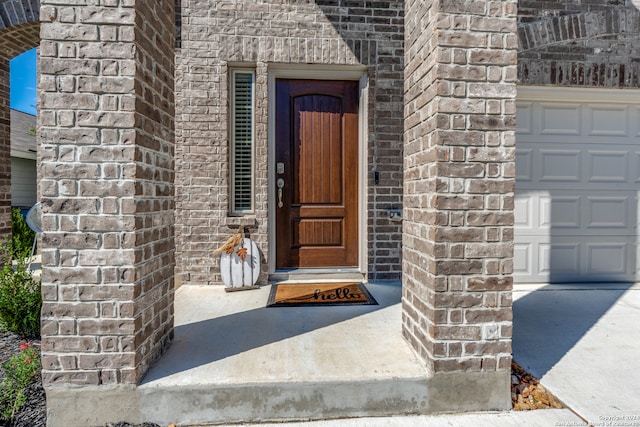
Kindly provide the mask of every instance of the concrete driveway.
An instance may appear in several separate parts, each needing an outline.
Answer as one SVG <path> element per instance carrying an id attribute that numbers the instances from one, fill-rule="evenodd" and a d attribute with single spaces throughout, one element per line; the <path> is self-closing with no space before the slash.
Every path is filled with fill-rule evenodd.
<path id="1" fill-rule="evenodd" d="M 528 371 L 540 379 L 541 383 L 579 416 L 592 425 L 621 425 L 640 426 L 640 286 L 632 284 L 516 286 L 513 293 L 514 307 L 513 355 L 516 361 Z"/>

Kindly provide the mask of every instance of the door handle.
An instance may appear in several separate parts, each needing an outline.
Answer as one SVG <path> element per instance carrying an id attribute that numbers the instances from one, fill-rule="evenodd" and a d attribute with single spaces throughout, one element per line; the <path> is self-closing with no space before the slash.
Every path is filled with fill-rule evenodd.
<path id="1" fill-rule="evenodd" d="M 284 179 L 282 178 L 278 178 L 277 182 L 278 192 L 278 207 L 281 208 L 283 207 L 283 188 L 285 184 Z"/>

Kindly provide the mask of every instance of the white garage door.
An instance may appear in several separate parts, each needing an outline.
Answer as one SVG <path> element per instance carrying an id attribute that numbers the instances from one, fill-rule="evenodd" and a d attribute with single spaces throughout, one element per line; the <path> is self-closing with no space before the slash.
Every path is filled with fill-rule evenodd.
<path id="1" fill-rule="evenodd" d="M 635 281 L 638 276 L 638 193 L 640 189 L 640 90 L 601 90 L 519 87 L 517 105 L 516 180 L 514 278 L 518 283 L 565 282 L 608 282 Z"/>

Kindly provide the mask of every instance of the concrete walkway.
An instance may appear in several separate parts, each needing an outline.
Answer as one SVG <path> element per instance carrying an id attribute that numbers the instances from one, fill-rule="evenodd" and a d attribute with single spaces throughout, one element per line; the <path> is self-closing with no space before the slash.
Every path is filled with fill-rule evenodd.
<path id="1" fill-rule="evenodd" d="M 517 287 L 514 293 L 514 314 L 513 349 L 514 359 L 529 372 L 540 379 L 541 383 L 564 403 L 592 425 L 622 425 L 640 426 L 640 286 L 631 284 L 603 285 L 578 285 Z"/>
<path id="2" fill-rule="evenodd" d="M 281 424 L 266 423 L 258 424 L 240 424 L 244 426 L 277 427 L 426 427 L 513 427 L 518 426 L 535 427 L 582 426 L 586 425 L 583 421 L 568 410 L 515 411 L 473 413 L 463 414 L 451 414 L 420 416 L 407 416 L 347 419 L 306 422 L 300 422 Z"/>
<path id="3" fill-rule="evenodd" d="M 421 363 L 400 337 L 400 286 L 370 284 L 369 288 L 380 303 L 378 307 L 365 306 L 344 308 L 339 311 L 318 307 L 310 317 L 309 311 L 298 308 L 268 309 L 263 306 L 270 288 L 227 294 L 219 287 L 182 287 L 176 293 L 176 339 L 170 350 L 150 372 L 141 388 L 151 393 L 173 387 L 181 388 L 190 384 L 215 385 L 254 384 L 257 390 L 276 384 L 296 383 L 312 380 L 314 387 L 334 389 L 339 402 L 341 387 L 355 381 L 357 387 L 386 387 L 394 383 L 410 384 L 425 375 Z M 469 426 L 549 426 L 590 425 L 623 425 L 640 426 L 640 394 L 636 393 L 640 378 L 637 359 L 640 354 L 640 288 L 630 285 L 568 286 L 518 286 L 514 291 L 514 359 L 535 376 L 571 409 L 518 412 L 513 411 L 439 415 L 354 418 L 288 423 L 286 427 Z M 158 404 L 158 419 L 171 420 L 173 401 Z M 237 410 L 252 413 L 263 409 L 238 405 Z M 246 425 L 277 427 L 283 424 L 263 423 Z M 363 363 L 344 366 L 345 358 Z M 217 307 L 213 320 L 207 304 Z M 361 340 L 352 331 L 366 333 L 366 339 Z M 369 378 L 367 384 L 358 384 L 358 378 Z M 283 354 L 287 355 L 286 369 L 282 366 Z"/>

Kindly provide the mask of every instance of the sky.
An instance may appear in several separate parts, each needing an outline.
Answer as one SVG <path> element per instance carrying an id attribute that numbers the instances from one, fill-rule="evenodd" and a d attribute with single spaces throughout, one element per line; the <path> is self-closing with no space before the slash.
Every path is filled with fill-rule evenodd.
<path id="1" fill-rule="evenodd" d="M 10 104 L 11 108 L 31 114 L 36 115 L 36 49 L 34 48 L 14 58 L 10 62 Z"/>

